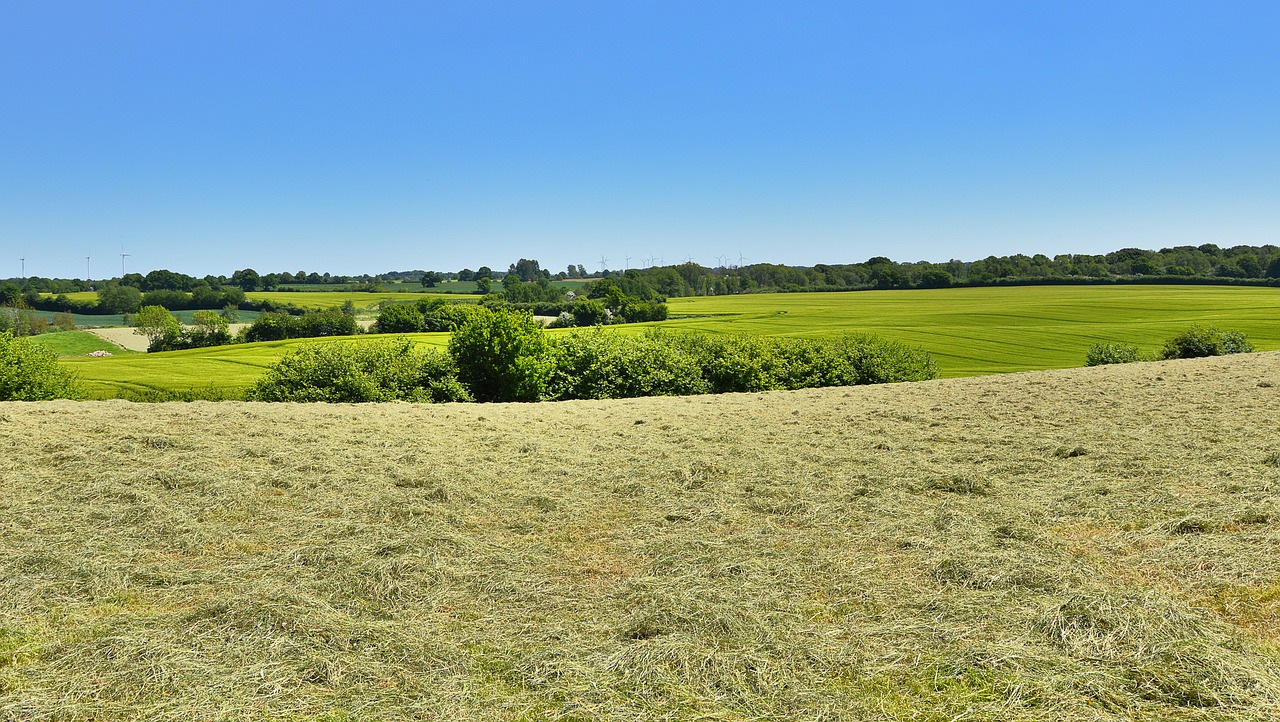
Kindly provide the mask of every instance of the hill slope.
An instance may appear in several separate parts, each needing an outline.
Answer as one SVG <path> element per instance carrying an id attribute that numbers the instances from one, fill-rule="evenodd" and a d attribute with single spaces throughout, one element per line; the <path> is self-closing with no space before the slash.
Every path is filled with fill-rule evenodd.
<path id="1" fill-rule="evenodd" d="M 1274 719 L 1280 712 L 1280 355 L 1270 354 L 789 393 L 530 405 L 372 406 L 80 403 L 0 404 L 0 592 L 0 718 L 392 720 L 439 716 L 481 719 L 1128 719 Z"/>

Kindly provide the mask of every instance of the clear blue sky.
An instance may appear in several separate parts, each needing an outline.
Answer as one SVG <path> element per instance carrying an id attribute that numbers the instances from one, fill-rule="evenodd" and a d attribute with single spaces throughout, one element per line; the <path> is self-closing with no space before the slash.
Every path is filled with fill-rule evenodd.
<path id="1" fill-rule="evenodd" d="M 273 2 L 266 0 L 71 2 L 7 2 L 0 10 L 0 277 L 17 275 L 25 253 L 27 275 L 82 276 L 90 254 L 95 278 L 119 274 L 122 243 L 132 272 L 166 268 L 196 275 L 229 273 L 238 268 L 345 273 L 506 265 L 527 256 L 556 271 L 571 263 L 640 266 L 649 256 L 714 265 L 718 256 L 793 264 L 857 262 L 879 254 L 899 260 L 971 259 L 1011 253 L 1104 252 L 1127 246 L 1280 244 L 1280 3 L 1217 1 L 803 2 L 620 1 L 544 2 Z"/>

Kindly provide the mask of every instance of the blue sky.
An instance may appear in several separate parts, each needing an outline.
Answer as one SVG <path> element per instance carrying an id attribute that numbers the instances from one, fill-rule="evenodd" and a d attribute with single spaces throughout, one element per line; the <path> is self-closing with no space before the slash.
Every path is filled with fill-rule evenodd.
<path id="1" fill-rule="evenodd" d="M 878 254 L 907 262 L 1024 253 L 1104 252 L 1127 246 L 1280 244 L 1280 3 L 1155 1 L 881 2 L 360 2 L 238 0 L 93 3 L 44 0 L 0 7 L 0 276 L 16 276 L 25 254 L 27 275 L 83 276 L 88 255 L 96 278 L 119 274 L 122 243 L 132 272 L 166 268 L 191 274 L 299 270 L 353 274 L 419 268 L 501 267 L 527 256 L 557 271 L 569 263 L 641 266 L 649 257 L 714 265 L 717 256 L 793 264 L 857 262 Z"/>

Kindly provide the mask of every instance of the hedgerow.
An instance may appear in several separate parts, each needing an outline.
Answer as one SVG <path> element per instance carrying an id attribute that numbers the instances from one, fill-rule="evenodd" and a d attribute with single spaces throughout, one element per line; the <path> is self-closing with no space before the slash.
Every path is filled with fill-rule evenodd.
<path id="1" fill-rule="evenodd" d="M 431 353 L 430 372 L 400 371 L 398 364 L 420 364 L 410 342 L 401 338 L 394 345 L 361 357 L 365 343 L 305 348 L 286 358 L 249 392 L 251 400 L 376 401 L 399 399 L 434 401 L 525 401 L 614 398 L 780 390 L 935 379 L 938 369 L 927 352 L 869 335 L 851 334 L 832 339 L 767 338 L 744 335 L 724 337 L 664 332 L 654 328 L 633 337 L 611 333 L 599 328 L 551 337 L 527 314 L 508 309 L 473 308 L 450 340 L 448 357 Z"/>

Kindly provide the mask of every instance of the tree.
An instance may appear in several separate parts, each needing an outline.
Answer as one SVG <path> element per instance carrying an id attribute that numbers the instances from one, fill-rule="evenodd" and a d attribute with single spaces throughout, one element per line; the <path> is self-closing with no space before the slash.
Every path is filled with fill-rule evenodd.
<path id="1" fill-rule="evenodd" d="M 230 342 L 229 321 L 216 311 L 210 310 L 199 310 L 193 313 L 192 322 L 193 329 L 187 334 L 187 345 L 194 347 L 206 347 L 226 344 Z"/>
<path id="2" fill-rule="evenodd" d="M 232 284 L 241 287 L 244 291 L 249 292 L 255 291 L 258 287 L 260 282 L 260 276 L 256 271 L 250 268 L 235 271 L 230 279 Z"/>
<path id="3" fill-rule="evenodd" d="M 142 293 L 135 287 L 122 285 L 114 283 L 109 283 L 98 291 L 98 307 L 103 313 L 115 314 L 136 313 L 141 306 Z"/>
<path id="4" fill-rule="evenodd" d="M 149 340 L 148 352 L 167 350 L 177 345 L 181 338 L 182 331 L 180 323 L 165 307 L 155 305 L 142 307 L 134 317 L 135 333 L 146 336 Z"/>
<path id="5" fill-rule="evenodd" d="M 82 394 L 74 375 L 58 363 L 56 353 L 27 339 L 17 338 L 6 332 L 0 334 L 0 401 L 33 401 L 63 398 L 79 398 Z"/>
<path id="6" fill-rule="evenodd" d="M 483 402 L 536 401 L 543 397 L 553 368 L 550 345 L 541 326 L 527 313 L 506 309 L 487 310 L 473 315 L 452 334 L 449 343 L 449 352 L 458 368 L 458 377 L 476 399 Z"/>
<path id="7" fill-rule="evenodd" d="M 492 279 L 487 276 L 476 278 L 477 293 L 482 294 L 487 294 L 491 292 L 492 284 Z"/>
<path id="8" fill-rule="evenodd" d="M 946 288 L 951 286 L 954 280 L 951 274 L 945 270 L 937 269 L 932 269 L 924 272 L 921 276 L 919 284 L 920 288 Z"/>

